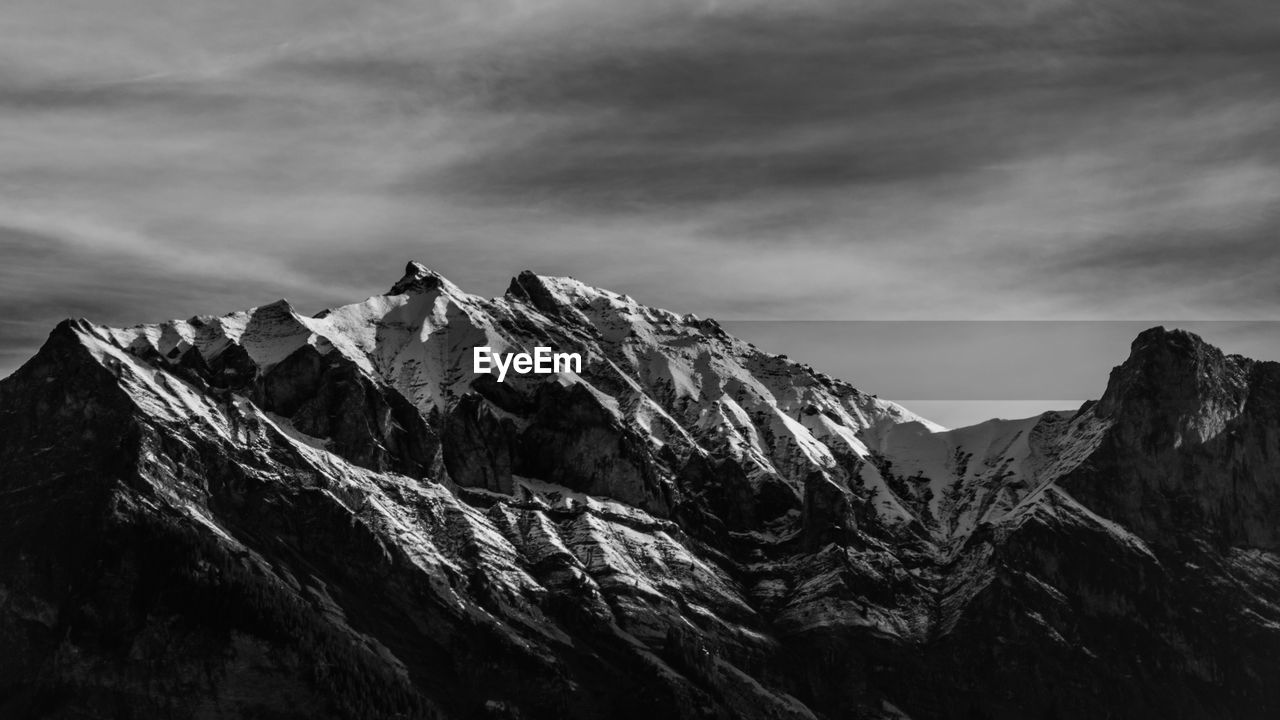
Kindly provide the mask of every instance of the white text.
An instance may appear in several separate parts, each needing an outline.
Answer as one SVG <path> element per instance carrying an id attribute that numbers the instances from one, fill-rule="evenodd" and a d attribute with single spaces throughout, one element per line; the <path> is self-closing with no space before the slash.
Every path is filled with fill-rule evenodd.
<path id="1" fill-rule="evenodd" d="M 509 370 L 521 374 L 548 374 L 564 372 L 580 373 L 582 364 L 581 356 L 577 353 L 555 353 L 548 347 L 539 346 L 534 348 L 534 352 L 496 353 L 488 346 L 474 347 L 473 369 L 476 374 L 488 374 L 496 368 L 498 382 L 503 382 Z"/>

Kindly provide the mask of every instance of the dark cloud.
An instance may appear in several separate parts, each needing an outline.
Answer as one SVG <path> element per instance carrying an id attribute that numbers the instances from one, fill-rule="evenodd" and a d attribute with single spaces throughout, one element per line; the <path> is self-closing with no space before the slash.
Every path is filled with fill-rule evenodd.
<path id="1" fill-rule="evenodd" d="M 5 189 L 0 238 L 0 359 L 33 345 L 60 316 L 82 314 L 104 322 L 133 322 L 248 306 L 286 295 L 306 312 L 384 290 L 410 257 L 425 261 L 476 293 L 497 294 L 520 268 L 574 276 L 674 309 L 727 318 L 1017 318 L 1274 317 L 1280 304 L 1272 283 L 1280 181 L 1280 14 L 1262 0 L 964 0 L 766 1 L 478 0 L 454 3 L 338 0 L 165 4 L 155 0 L 99 0 L 74 28 L 52 4 L 20 1 L 0 30 L 0 186 Z M 793 355 L 835 351 L 799 338 Z"/>
<path id="2" fill-rule="evenodd" d="M 707 204 L 836 189 L 857 192 L 871 186 L 927 183 L 953 195 L 971 190 L 973 173 L 1026 158 L 1072 151 L 1092 136 L 1104 143 L 1142 123 L 1159 124 L 1169 111 L 1194 114 L 1237 99 L 1266 94 L 1280 79 L 1273 22 L 1250 23 L 1248 14 L 1227 21 L 1190 3 L 1159 3 L 1154 10 L 1129 11 L 1104 4 L 1062 3 L 1058 11 L 1029 15 L 1015 5 L 971 14 L 972 4 L 928 3 L 925 11 L 828 6 L 793 12 L 767 10 L 654 16 L 638 26 L 592 28 L 598 34 L 585 40 L 564 32 L 471 51 L 458 60 L 403 51 L 287 61 L 281 67 L 329 82 L 350 83 L 467 108 L 471 113 L 511 118 L 482 143 L 444 165 L 433 163 L 395 182 L 393 191 L 484 204 L 552 205 L 574 212 L 647 212 L 657 208 L 692 211 Z M 1198 138 L 1198 146 L 1180 151 L 1217 157 L 1259 147 L 1230 134 Z"/>
<path id="3" fill-rule="evenodd" d="M 0 112 L 25 113 L 132 112 L 146 112 L 189 117 L 206 117 L 215 114 L 225 117 L 246 108 L 250 104 L 263 98 L 250 98 L 213 86 L 160 81 L 91 83 L 27 79 L 0 80 Z"/>

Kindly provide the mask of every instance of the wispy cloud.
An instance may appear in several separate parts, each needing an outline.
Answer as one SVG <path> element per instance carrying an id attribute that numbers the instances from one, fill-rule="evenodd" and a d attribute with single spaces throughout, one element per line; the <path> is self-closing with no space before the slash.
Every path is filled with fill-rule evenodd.
<path id="1" fill-rule="evenodd" d="M 282 295 L 313 309 L 383 289 L 407 257 L 418 257 L 479 292 L 499 292 L 518 269 L 570 274 L 670 307 L 729 318 L 1273 318 L 1278 306 L 1274 241 L 1280 226 L 1280 14 L 1260 0 L 1122 2 L 1118 0 L 704 1 L 497 0 L 441 3 L 290 0 L 172 3 L 155 0 L 97 0 L 76 6 L 18 0 L 0 27 L 0 225 L 0 249 L 11 272 L 0 287 L 2 316 L 45 323 L 80 312 L 114 323 L 257 303 Z M 10 330 L 0 332 L 0 346 L 17 347 Z"/>

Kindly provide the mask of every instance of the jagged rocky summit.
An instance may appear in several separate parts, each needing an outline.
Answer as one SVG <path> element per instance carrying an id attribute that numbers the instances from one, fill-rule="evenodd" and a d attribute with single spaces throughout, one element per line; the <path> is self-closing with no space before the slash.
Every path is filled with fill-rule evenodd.
<path id="1" fill-rule="evenodd" d="M 1156 328 L 1141 334 L 1100 400 L 1075 411 L 945 430 L 892 403 L 727 335 L 715 322 L 653 308 L 573 280 L 520 273 L 500 299 L 475 297 L 415 262 L 387 294 L 306 318 L 284 301 L 234 314 L 118 329 L 70 320 L 57 326 L 40 352 L 0 385 L 0 718 L 1271 718 L 1280 710 L 1280 365 L 1224 355 L 1192 334 Z M 511 351 L 542 345 L 583 354 L 583 372 L 496 379 L 470 371 L 475 345 Z"/>

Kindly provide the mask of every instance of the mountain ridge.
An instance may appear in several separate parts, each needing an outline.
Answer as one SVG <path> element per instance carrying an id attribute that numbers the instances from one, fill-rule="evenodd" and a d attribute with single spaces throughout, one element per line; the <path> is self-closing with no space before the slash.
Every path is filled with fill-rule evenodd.
<path id="1" fill-rule="evenodd" d="M 0 715 L 66 718 L 110 708 L 126 717 L 1100 717 L 1265 717 L 1280 701 L 1262 679 L 1280 656 L 1280 558 L 1274 554 L 1280 498 L 1271 457 L 1280 433 L 1280 366 L 1224 355 L 1191 334 L 1155 328 L 1140 335 L 1099 400 L 1076 411 L 946 430 L 844 382 L 730 336 L 714 321 L 653 308 L 574 280 L 519 273 L 501 298 L 475 297 L 415 261 L 386 294 L 303 318 L 284 300 L 241 312 L 118 329 L 65 320 L 35 357 L 0 383 L 0 592 L 0 639 L 22 650 L 0 669 Z M 470 348 L 481 343 L 504 351 L 542 344 L 583 353 L 583 372 L 496 380 L 469 372 Z"/>

